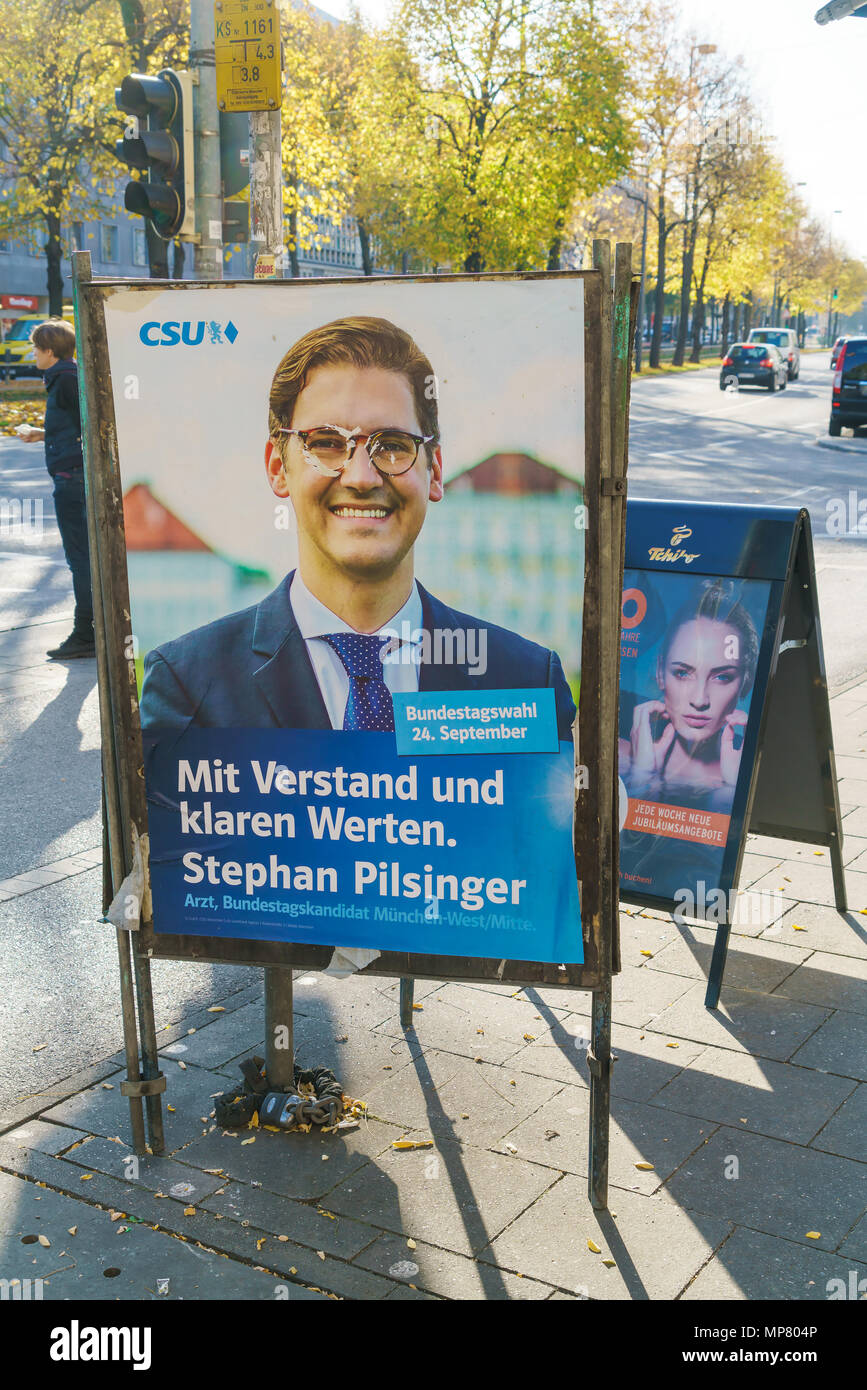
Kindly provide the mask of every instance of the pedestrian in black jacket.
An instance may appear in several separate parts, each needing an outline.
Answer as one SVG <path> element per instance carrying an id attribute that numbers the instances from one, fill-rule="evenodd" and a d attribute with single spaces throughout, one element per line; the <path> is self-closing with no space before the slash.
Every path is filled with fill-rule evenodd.
<path id="1" fill-rule="evenodd" d="M 50 658 L 59 660 L 95 656 L 92 597 L 86 513 L 77 366 L 74 360 L 75 336 L 73 328 L 63 320 L 52 320 L 37 326 L 31 334 L 37 366 L 44 374 L 46 401 L 44 430 L 33 429 L 25 436 L 26 442 L 45 441 L 46 466 L 54 482 L 54 505 L 66 559 L 72 574 L 75 608 L 73 631 L 60 645 L 46 653 Z"/>

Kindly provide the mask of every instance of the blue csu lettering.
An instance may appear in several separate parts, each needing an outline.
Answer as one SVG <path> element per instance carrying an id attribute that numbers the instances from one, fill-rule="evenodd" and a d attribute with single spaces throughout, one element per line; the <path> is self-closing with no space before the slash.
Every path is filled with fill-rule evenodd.
<path id="1" fill-rule="evenodd" d="M 214 321 L 169 321 L 161 323 L 157 321 L 146 322 L 141 327 L 139 336 L 142 343 L 148 346 L 174 346 L 180 343 L 194 347 L 206 342 L 210 344 L 233 343 L 238 335 L 238 330 L 231 320 L 224 325 Z"/>

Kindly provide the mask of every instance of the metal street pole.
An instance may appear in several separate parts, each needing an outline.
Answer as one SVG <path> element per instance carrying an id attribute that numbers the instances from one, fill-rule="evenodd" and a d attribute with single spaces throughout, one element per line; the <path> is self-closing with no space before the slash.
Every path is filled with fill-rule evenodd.
<path id="1" fill-rule="evenodd" d="M 194 256 L 195 279 L 207 281 L 222 280 L 223 273 L 221 161 L 214 44 L 214 23 L 213 0 L 191 0 L 190 23 L 190 68 L 194 76 L 194 125 L 196 240 Z"/>
<path id="2" fill-rule="evenodd" d="M 250 209 L 250 239 L 253 275 L 259 278 L 282 278 L 284 247 L 283 224 L 282 184 L 281 113 L 279 108 L 271 111 L 257 111 L 249 113 Z M 273 271 L 269 266 L 273 256 Z"/>

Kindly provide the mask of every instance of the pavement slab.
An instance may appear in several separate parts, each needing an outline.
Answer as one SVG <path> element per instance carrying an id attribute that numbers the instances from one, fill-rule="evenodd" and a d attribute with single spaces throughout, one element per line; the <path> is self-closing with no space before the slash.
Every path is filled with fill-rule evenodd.
<path id="1" fill-rule="evenodd" d="M 362 1124 L 358 1130 L 341 1133 L 324 1134 L 315 1129 L 308 1134 L 285 1132 L 273 1133 L 263 1129 L 232 1131 L 217 1129 L 187 1146 L 176 1156 L 191 1167 L 218 1169 L 230 1178 L 246 1182 L 259 1181 L 264 1188 L 285 1196 L 309 1200 L 320 1199 L 348 1175 L 385 1150 L 402 1134 L 398 1127 L 372 1120 Z"/>
<path id="2" fill-rule="evenodd" d="M 723 986 L 717 1010 L 709 1010 L 704 1005 L 705 983 L 695 985 L 673 1005 L 664 1011 L 647 1027 L 649 1031 L 665 1033 L 674 1038 L 682 1037 L 784 1061 L 827 1019 L 829 1011 L 813 1005 Z"/>
<path id="3" fill-rule="evenodd" d="M 424 1000 L 423 1010 L 416 1012 L 413 1033 L 421 1047 L 453 1052 L 472 1058 L 478 1055 L 489 1063 L 501 1063 L 514 1056 L 525 1044 L 524 1034 L 538 1037 L 553 1025 L 540 1016 L 540 1010 L 525 998 L 502 998 L 455 984 L 448 984 Z M 399 1018 L 397 1014 L 375 1030 L 389 1037 L 404 1037 Z M 549 1016 L 555 1021 L 566 1016 L 565 1008 L 548 1005 Z"/>
<path id="4" fill-rule="evenodd" d="M 775 939 L 790 940 L 794 924 L 803 930 L 796 934 L 798 945 L 814 950 L 867 960 L 867 914 L 851 911 L 841 914 L 833 908 L 812 903 L 805 902 L 791 905 L 782 919 L 763 932 L 762 939 Z"/>
<path id="5" fill-rule="evenodd" d="M 673 1202 L 617 1190 L 609 1212 L 596 1213 L 589 1204 L 584 1181 L 569 1175 L 550 1190 L 482 1252 L 481 1259 L 543 1282 L 554 1283 L 573 1295 L 594 1300 L 668 1300 L 676 1297 L 729 1234 L 731 1225 L 719 1216 L 696 1215 L 679 1210 Z M 601 1254 L 592 1253 L 587 1244 L 590 1239 L 600 1248 Z M 610 1269 L 602 1262 L 608 1258 L 616 1261 Z"/>
<path id="6" fill-rule="evenodd" d="M 366 1096 L 370 1113 L 410 1130 L 481 1147 L 492 1145 L 520 1121 L 536 1111 L 557 1092 L 560 1083 L 485 1063 L 479 1064 L 453 1054 L 427 1052 L 410 1067 L 381 1083 Z"/>
<path id="7" fill-rule="evenodd" d="M 610 1140 L 609 1177 L 613 1187 L 652 1194 L 704 1140 L 713 1130 L 714 1124 L 643 1104 L 618 1098 L 613 1101 Z M 588 1145 L 589 1093 L 585 1090 L 567 1087 L 530 1117 L 511 1130 L 497 1146 L 501 1150 L 564 1172 L 586 1176 L 589 1171 Z M 652 1164 L 652 1171 L 635 1165 Z"/>
<path id="8" fill-rule="evenodd" d="M 745 1129 L 802 1144 L 807 1144 L 854 1091 L 854 1082 L 738 1052 L 710 1047 L 693 1064 L 657 1092 L 653 1099 L 654 1105 L 734 1126 L 742 1125 Z"/>
<path id="9" fill-rule="evenodd" d="M 517 1218 L 559 1175 L 546 1168 L 505 1155 L 439 1142 L 430 1150 L 385 1153 L 365 1168 L 361 1168 L 327 1196 L 327 1207 L 402 1236 L 419 1240 L 465 1255 L 475 1255 L 498 1233 Z"/>
<path id="10" fill-rule="evenodd" d="M 201 1208 L 239 1223 L 246 1222 L 252 1227 L 276 1237 L 285 1236 L 293 1242 L 349 1261 L 377 1238 L 380 1232 L 375 1228 L 332 1213 L 325 1208 L 279 1196 L 258 1186 L 224 1181 L 219 1189 L 198 1203 Z"/>
<path id="11" fill-rule="evenodd" d="M 729 1127 L 722 1127 L 674 1175 L 665 1186 L 663 1198 L 693 1212 L 705 1212 L 766 1233 L 825 1250 L 835 1250 L 865 1209 L 865 1167 L 861 1163 Z M 808 1231 L 819 1231 L 819 1239 L 807 1239 Z"/>
<path id="12" fill-rule="evenodd" d="M 867 1081 L 867 1017 L 838 1010 L 790 1059 L 798 1065 L 817 1068 L 823 1071 Z"/>
<path id="13" fill-rule="evenodd" d="M 451 1299 L 496 1301 L 501 1300 L 541 1301 L 548 1299 L 553 1291 L 551 1286 L 532 1279 L 498 1270 L 495 1266 L 418 1241 L 410 1249 L 404 1237 L 382 1234 L 353 1263 L 394 1278 L 401 1278 L 416 1285 L 418 1289 L 440 1294 Z"/>
<path id="14" fill-rule="evenodd" d="M 789 975 L 773 992 L 778 996 L 809 1002 L 825 1008 L 840 1008 L 848 1012 L 867 1014 L 867 959 L 857 959 L 815 950 L 805 962 Z"/>
<path id="15" fill-rule="evenodd" d="M 647 1100 L 684 1067 L 690 1065 L 704 1050 L 704 1044 L 672 1039 L 615 1022 L 612 1029 L 612 1054 L 615 1060 L 612 1070 L 612 1094 L 638 1100 Z M 574 1085 L 589 1087 L 590 1078 L 587 1063 L 587 1050 L 590 1040 L 588 1027 L 580 1028 L 584 1020 L 574 1019 L 566 1039 L 553 1042 L 541 1041 L 528 1046 L 520 1058 L 523 1071 Z"/>
<path id="16" fill-rule="evenodd" d="M 276 1276 L 177 1239 L 142 1222 L 112 1222 L 110 1212 L 47 1188 L 35 1194 L 33 1184 L 7 1173 L 0 1173 L 0 1265 L 6 1279 L 43 1280 L 40 1293 L 43 1300 L 150 1300 L 162 1297 L 170 1300 L 233 1299 L 253 1300 L 286 1298 L 292 1301 L 322 1301 L 324 1296 L 295 1283 L 282 1285 Z M 46 1249 L 38 1242 L 41 1234 L 51 1243 Z"/>
<path id="17" fill-rule="evenodd" d="M 816 860 L 811 864 L 804 861 L 787 860 L 751 885 L 753 891 L 779 892 L 790 898 L 801 901 L 833 906 L 835 901 L 833 881 L 830 863 L 819 865 Z M 849 866 L 845 874 L 848 899 L 851 906 L 859 909 L 867 906 L 867 874 L 857 872 Z M 849 828 L 854 833 L 859 833 L 854 825 L 848 827 L 848 816 L 844 822 L 844 834 Z M 867 808 L 862 812 L 857 811 L 851 814 L 867 816 Z"/>
<path id="18" fill-rule="evenodd" d="M 772 992 L 808 957 L 808 950 L 774 936 L 763 940 L 743 939 L 733 933 L 730 939 L 724 978 L 727 987 Z M 707 980 L 717 931 L 716 927 L 680 927 L 680 935 L 647 963 L 651 972 L 666 972 L 694 979 Z"/>
<path id="19" fill-rule="evenodd" d="M 867 1158 L 867 1085 L 862 1084 L 855 1089 L 839 1109 L 812 1140 L 812 1147 L 865 1162 Z"/>
<path id="20" fill-rule="evenodd" d="M 840 1292 L 840 1284 L 848 1292 L 853 1260 L 821 1250 L 810 1249 L 780 1238 L 739 1226 L 700 1272 L 681 1296 L 682 1301 L 737 1300 L 824 1301 Z M 856 1281 L 867 1275 L 866 1266 L 856 1271 Z"/>
<path id="21" fill-rule="evenodd" d="M 228 1089 L 225 1077 L 191 1065 L 183 1070 L 173 1059 L 165 1059 L 162 1069 L 167 1078 L 167 1088 L 163 1098 L 163 1119 L 167 1152 L 172 1153 L 200 1135 L 212 1122 L 208 1115 L 214 1104 L 212 1096 Z M 120 1081 L 100 1083 L 65 1100 L 45 1111 L 45 1118 L 94 1134 L 106 1136 L 120 1136 L 128 1146 L 132 1145 L 129 1100 L 120 1094 Z"/>

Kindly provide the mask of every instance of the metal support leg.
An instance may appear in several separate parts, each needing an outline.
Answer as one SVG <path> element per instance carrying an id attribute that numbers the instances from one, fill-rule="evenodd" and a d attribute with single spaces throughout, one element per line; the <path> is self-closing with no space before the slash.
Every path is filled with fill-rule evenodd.
<path id="1" fill-rule="evenodd" d="M 139 1053 L 131 967 L 129 933 L 117 928 L 116 933 L 120 974 L 123 1035 L 128 1080 L 140 1080 Z M 138 1155 L 144 1155 L 146 1143 L 142 1097 L 129 1095 L 131 1133 L 134 1152 Z"/>
<path id="2" fill-rule="evenodd" d="M 400 977 L 400 1023 L 402 1028 L 406 1029 L 412 1026 L 413 1019 L 414 977 Z"/>
<path id="3" fill-rule="evenodd" d="M 161 1075 L 155 1025 L 150 960 L 136 951 L 133 946 L 133 966 L 139 1010 L 139 1022 L 142 1058 L 142 1076 L 144 1080 L 157 1080 Z M 146 1094 L 145 1103 L 146 1107 L 151 1151 L 154 1155 L 162 1155 L 165 1151 L 165 1144 L 161 1093 Z"/>
<path id="4" fill-rule="evenodd" d="M 842 849 L 841 834 L 835 834 L 829 845 L 832 869 L 836 910 L 841 913 L 847 912 L 848 904 L 842 855 Z"/>
<path id="5" fill-rule="evenodd" d="M 294 1090 L 293 978 L 291 968 L 272 966 L 265 968 L 266 1071 L 269 1084 L 274 1090 L 289 1092 Z"/>
<path id="6" fill-rule="evenodd" d="M 725 968 L 730 932 L 730 923 L 719 923 L 717 930 L 708 978 L 705 1000 L 705 1007 L 712 1009 L 717 1008 Z"/>
<path id="7" fill-rule="evenodd" d="M 600 1211 L 608 1206 L 609 1133 L 611 1073 L 612 990 L 610 976 L 605 986 L 593 992 L 592 1002 L 591 1047 L 587 1057 L 590 1074 L 590 1133 L 588 1193 L 593 1207 Z"/>

